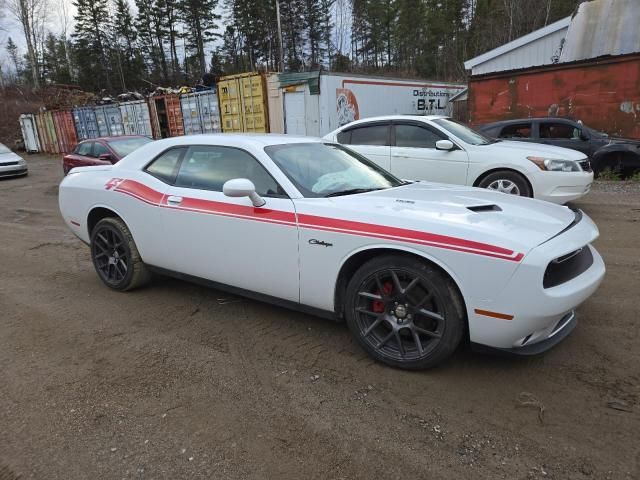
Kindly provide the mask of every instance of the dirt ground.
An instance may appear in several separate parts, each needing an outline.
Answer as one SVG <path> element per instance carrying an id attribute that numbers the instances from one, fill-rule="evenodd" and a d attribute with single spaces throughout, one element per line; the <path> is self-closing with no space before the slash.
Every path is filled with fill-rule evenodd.
<path id="1" fill-rule="evenodd" d="M 74 479 L 97 478 L 343 479 L 404 478 L 429 479 L 640 479 L 640 187 L 599 186 L 578 204 L 597 222 L 602 233 L 597 245 L 609 269 L 601 289 L 579 309 L 579 326 L 569 338 L 544 356 L 526 360 L 478 355 L 463 347 L 442 368 L 416 373 L 395 370 L 372 362 L 350 338 L 346 326 L 175 280 L 159 279 L 145 289 L 123 294 L 107 290 L 94 273 L 87 248 L 64 227 L 57 208 L 57 187 L 62 175 L 58 158 L 29 155 L 30 176 L 0 183 L 0 478 Z"/>

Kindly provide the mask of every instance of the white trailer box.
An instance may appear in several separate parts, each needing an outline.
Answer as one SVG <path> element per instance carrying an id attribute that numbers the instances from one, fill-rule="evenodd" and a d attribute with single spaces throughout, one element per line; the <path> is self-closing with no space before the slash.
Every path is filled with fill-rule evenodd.
<path id="1" fill-rule="evenodd" d="M 284 114 L 284 132 L 290 134 L 317 136 L 322 136 L 349 122 L 359 119 L 383 115 L 402 114 L 425 115 L 450 115 L 452 109 L 448 99 L 465 89 L 467 85 L 424 80 L 411 80 L 343 74 L 310 72 L 295 74 L 280 74 L 279 79 L 283 95 L 282 106 Z"/>

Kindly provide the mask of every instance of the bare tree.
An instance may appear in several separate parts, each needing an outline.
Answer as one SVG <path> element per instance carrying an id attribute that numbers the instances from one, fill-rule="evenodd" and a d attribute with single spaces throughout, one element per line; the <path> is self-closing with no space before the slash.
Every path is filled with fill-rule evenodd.
<path id="1" fill-rule="evenodd" d="M 36 89 L 40 86 L 40 51 L 44 36 L 44 28 L 48 14 L 47 7 L 47 0 L 5 0 L 7 9 L 18 23 L 20 26 L 24 35 L 27 48 L 27 54 L 31 70 L 33 84 Z"/>

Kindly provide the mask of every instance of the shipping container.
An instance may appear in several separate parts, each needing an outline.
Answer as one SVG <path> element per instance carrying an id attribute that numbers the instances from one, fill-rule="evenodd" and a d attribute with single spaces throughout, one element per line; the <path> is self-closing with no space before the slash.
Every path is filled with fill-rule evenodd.
<path id="1" fill-rule="evenodd" d="M 265 75 L 254 72 L 222 77 L 217 85 L 220 101 L 220 114 L 223 132 L 252 132 L 265 133 L 269 132 L 269 123 Z"/>
<path id="2" fill-rule="evenodd" d="M 180 97 L 175 94 L 151 96 L 148 101 L 149 105 L 153 135 L 154 139 L 166 138 L 185 135 L 184 128 Z"/>
<path id="3" fill-rule="evenodd" d="M 201 92 L 189 93 L 180 97 L 180 103 L 182 107 L 182 120 L 184 123 L 184 135 L 196 135 L 200 133 L 220 133 L 220 110 L 218 107 L 218 97 L 214 90 L 206 90 Z"/>
<path id="4" fill-rule="evenodd" d="M 54 124 L 59 147 L 60 153 L 70 153 L 74 148 L 78 142 L 74 123 L 74 119 L 71 111 L 65 110 L 51 111 Z"/>
<path id="5" fill-rule="evenodd" d="M 305 73 L 280 74 L 279 81 L 283 96 L 282 106 L 284 121 L 284 132 L 290 134 L 314 136 L 322 136 L 349 122 L 374 116 L 400 114 L 425 115 L 450 115 L 452 110 L 448 99 L 465 89 L 465 85 L 423 80 L 411 80 L 315 72 Z"/>
<path id="6" fill-rule="evenodd" d="M 280 87 L 279 75 L 281 74 L 276 73 L 271 73 L 266 76 L 269 122 L 269 129 L 270 133 L 285 133 L 284 126 L 283 95 L 283 91 Z"/>
<path id="7" fill-rule="evenodd" d="M 79 107 L 72 110 L 77 135 L 79 142 L 87 139 L 96 138 L 99 136 L 99 131 L 94 107 L 90 107 Z"/>
<path id="8" fill-rule="evenodd" d="M 468 106 L 470 124 L 477 125 L 508 119 L 547 116 L 569 117 L 582 121 L 588 126 L 611 135 L 640 138 L 640 54 L 633 54 L 512 71 L 474 77 L 470 78 Z"/>
<path id="9" fill-rule="evenodd" d="M 98 130 L 98 136 L 102 137 L 119 136 L 124 135 L 124 126 L 122 120 L 122 116 L 118 105 L 114 104 L 108 104 L 94 107 L 94 111 Z"/>
<path id="10" fill-rule="evenodd" d="M 124 135 L 142 135 L 150 137 L 153 135 L 150 119 L 149 107 L 146 101 L 142 100 L 137 100 L 135 101 L 125 102 L 120 104 L 119 107 L 121 113 L 124 126 Z"/>
<path id="11" fill-rule="evenodd" d="M 32 153 L 40 152 L 41 150 L 35 116 L 32 114 L 22 114 L 19 118 L 25 149 L 27 152 Z"/>
<path id="12" fill-rule="evenodd" d="M 50 111 L 47 111 L 36 114 L 36 122 L 41 146 L 44 153 L 55 154 L 60 153 L 60 150 L 54 124 L 52 115 Z"/>

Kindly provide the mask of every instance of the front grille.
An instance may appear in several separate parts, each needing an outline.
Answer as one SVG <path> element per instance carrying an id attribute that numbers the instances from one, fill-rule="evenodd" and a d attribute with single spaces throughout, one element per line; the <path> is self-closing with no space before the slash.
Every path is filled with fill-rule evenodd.
<path id="1" fill-rule="evenodd" d="M 17 161 L 11 161 L 13 162 L 8 162 L 0 163 L 0 167 L 7 166 L 12 166 L 17 165 L 20 163 Z"/>
<path id="2" fill-rule="evenodd" d="M 543 285 L 544 288 L 551 288 L 560 285 L 569 281 L 583 273 L 590 268 L 593 263 L 593 255 L 588 245 L 582 248 L 557 258 L 550 262 L 544 274 Z"/>
<path id="3" fill-rule="evenodd" d="M 590 160 L 586 160 L 578 162 L 580 165 L 583 171 L 588 172 L 592 172 L 592 169 Z"/>

